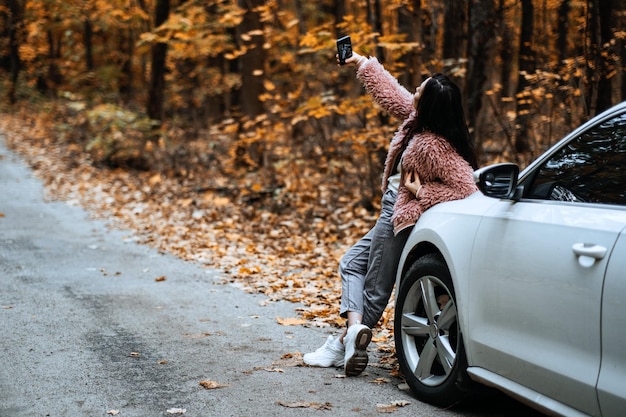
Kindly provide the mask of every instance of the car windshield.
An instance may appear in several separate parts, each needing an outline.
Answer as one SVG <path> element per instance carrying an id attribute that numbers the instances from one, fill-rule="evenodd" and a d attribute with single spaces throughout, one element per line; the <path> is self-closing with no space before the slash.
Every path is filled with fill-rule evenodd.
<path id="1" fill-rule="evenodd" d="M 608 204 L 626 205 L 626 113 L 622 113 L 600 124 L 593 126 L 569 142 L 564 146 L 539 168 L 530 187 L 528 198 Z"/>

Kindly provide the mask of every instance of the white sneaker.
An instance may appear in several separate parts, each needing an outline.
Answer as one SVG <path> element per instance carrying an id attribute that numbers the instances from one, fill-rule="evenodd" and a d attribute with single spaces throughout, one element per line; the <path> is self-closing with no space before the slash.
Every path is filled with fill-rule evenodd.
<path id="1" fill-rule="evenodd" d="M 345 374 L 348 376 L 356 376 L 363 372 L 368 363 L 367 347 L 371 340 L 372 336 L 372 332 L 367 326 L 360 324 L 356 324 L 349 327 L 346 336 L 344 337 L 345 353 L 345 357 L 344 361 L 345 365 Z"/>
<path id="2" fill-rule="evenodd" d="M 344 365 L 344 345 L 340 342 L 338 337 L 329 336 L 323 346 L 322 346 L 315 351 L 304 355 L 303 358 L 304 363 L 311 366 L 326 367 L 331 367 L 333 366 L 340 367 Z"/>

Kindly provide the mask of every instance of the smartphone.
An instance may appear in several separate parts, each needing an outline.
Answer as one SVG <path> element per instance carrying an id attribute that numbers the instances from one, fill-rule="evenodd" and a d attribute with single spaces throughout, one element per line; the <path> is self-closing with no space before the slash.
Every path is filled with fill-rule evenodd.
<path id="1" fill-rule="evenodd" d="M 350 36 L 343 36 L 337 40 L 337 48 L 339 59 L 340 65 L 344 65 L 346 59 L 352 57 L 353 53 L 352 50 L 352 46 Z"/>

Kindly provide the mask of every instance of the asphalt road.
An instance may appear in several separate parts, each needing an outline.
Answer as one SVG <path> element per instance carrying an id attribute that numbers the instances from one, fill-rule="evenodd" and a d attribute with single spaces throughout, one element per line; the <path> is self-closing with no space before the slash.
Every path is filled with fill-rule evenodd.
<path id="1" fill-rule="evenodd" d="M 330 330 L 277 324 L 276 317 L 295 317 L 298 305 L 286 302 L 266 304 L 264 296 L 249 294 L 230 284 L 223 284 L 219 271 L 209 270 L 135 243 L 130 233 L 108 229 L 104 222 L 91 220 L 83 209 L 61 202 L 45 202 L 42 185 L 18 157 L 7 150 L 0 134 L 0 417 L 52 416 L 202 416 L 381 416 L 379 406 L 401 401 L 410 403 L 390 413 L 395 416 L 529 416 L 535 413 L 500 394 L 480 403 L 444 411 L 424 404 L 398 388 L 401 380 L 389 376 L 389 371 L 377 366 L 375 354 L 365 374 L 355 378 L 340 378 L 341 370 L 303 367 L 288 356 L 315 349 L 324 342 Z M 200 381 L 211 381 L 224 386 L 209 390 L 200 385 Z"/>

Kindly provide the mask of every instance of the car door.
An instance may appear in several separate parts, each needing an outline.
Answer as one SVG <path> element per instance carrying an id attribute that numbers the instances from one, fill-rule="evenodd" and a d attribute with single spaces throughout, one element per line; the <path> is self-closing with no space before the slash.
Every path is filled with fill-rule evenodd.
<path id="1" fill-rule="evenodd" d="M 525 173 L 520 183 L 524 188 L 522 201 L 501 200 L 487 214 L 480 225 L 475 243 L 470 274 L 470 350 L 472 366 L 482 367 L 538 393 L 590 415 L 600 415 L 596 392 L 601 360 L 601 304 L 605 274 L 609 257 L 626 222 L 626 179 L 622 168 L 626 166 L 626 116 L 621 113 L 578 134 L 542 162 Z"/>
<path id="2" fill-rule="evenodd" d="M 598 388 L 598 396 L 603 417 L 623 416 L 626 409 L 626 358 L 626 229 L 623 230 L 611 255 L 606 275 L 603 293 L 602 312 L 602 358 Z"/>

